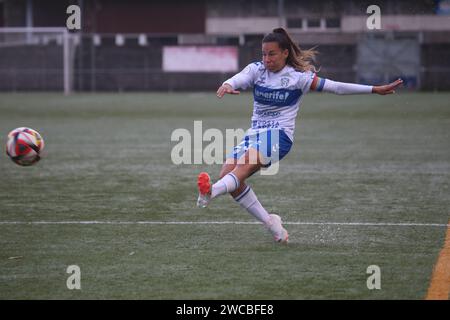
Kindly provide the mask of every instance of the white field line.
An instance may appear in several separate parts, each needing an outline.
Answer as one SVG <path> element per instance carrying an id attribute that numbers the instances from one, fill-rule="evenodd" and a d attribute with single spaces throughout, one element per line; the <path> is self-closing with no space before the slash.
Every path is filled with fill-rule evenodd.
<path id="1" fill-rule="evenodd" d="M 95 220 L 91 221 L 0 221 L 0 225 L 251 225 L 260 224 L 260 222 L 232 221 L 98 221 Z M 349 226 L 373 226 L 384 227 L 388 226 L 405 227 L 442 227 L 449 228 L 450 224 L 426 223 L 393 223 L 385 222 L 387 223 L 355 222 L 284 222 L 283 225 L 326 225 Z"/>

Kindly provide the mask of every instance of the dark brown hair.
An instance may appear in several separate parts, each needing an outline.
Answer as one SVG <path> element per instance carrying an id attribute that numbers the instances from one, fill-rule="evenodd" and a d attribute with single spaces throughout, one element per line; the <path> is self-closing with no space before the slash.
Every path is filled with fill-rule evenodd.
<path id="1" fill-rule="evenodd" d="M 274 32 L 268 34 L 263 38 L 262 43 L 273 42 L 278 43 L 279 47 L 283 50 L 287 49 L 289 52 L 286 62 L 288 65 L 292 66 L 295 70 L 303 72 L 307 71 L 318 72 L 314 64 L 315 60 L 315 56 L 319 53 L 313 48 L 306 50 L 301 50 L 299 46 L 295 44 L 289 35 L 284 28 L 277 28 L 272 30 Z"/>

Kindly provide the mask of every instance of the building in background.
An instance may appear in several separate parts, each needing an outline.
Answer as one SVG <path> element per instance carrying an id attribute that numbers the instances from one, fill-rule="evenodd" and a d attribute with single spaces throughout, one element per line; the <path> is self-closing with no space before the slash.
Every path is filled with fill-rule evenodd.
<path id="1" fill-rule="evenodd" d="M 450 90 L 450 0 L 395 1 L 352 1 L 236 0 L 196 0 L 188 1 L 174 0 L 156 1 L 134 0 L 0 0 L 0 27 L 4 27 L 0 40 L 0 91 L 36 90 L 61 90 L 65 85 L 76 91 L 179 90 L 211 90 L 227 78 L 260 56 L 262 36 L 277 26 L 286 27 L 302 48 L 317 47 L 320 53 L 317 63 L 321 66 L 321 76 L 343 81 L 375 84 L 402 77 L 410 89 L 437 90 Z M 64 29 L 68 15 L 65 10 L 71 3 L 81 7 L 82 29 L 68 34 Z M 366 9 L 374 3 L 381 8 L 381 30 L 369 30 L 366 23 L 369 16 Z M 7 29 L 18 27 L 36 28 L 34 32 L 21 30 L 13 36 Z M 52 33 L 37 28 L 57 28 Z"/>

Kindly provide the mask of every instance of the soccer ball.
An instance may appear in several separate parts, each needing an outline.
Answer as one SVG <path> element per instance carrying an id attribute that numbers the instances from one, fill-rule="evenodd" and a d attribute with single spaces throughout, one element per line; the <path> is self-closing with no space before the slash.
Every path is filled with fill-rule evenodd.
<path id="1" fill-rule="evenodd" d="M 32 129 L 25 127 L 21 127 L 13 130 L 8 134 L 8 138 L 6 146 L 6 154 L 10 157 L 12 161 L 19 165 L 24 166 L 29 166 L 34 164 L 39 161 L 41 157 L 41 153 L 44 148 L 44 141 L 40 134 L 36 131 Z"/>

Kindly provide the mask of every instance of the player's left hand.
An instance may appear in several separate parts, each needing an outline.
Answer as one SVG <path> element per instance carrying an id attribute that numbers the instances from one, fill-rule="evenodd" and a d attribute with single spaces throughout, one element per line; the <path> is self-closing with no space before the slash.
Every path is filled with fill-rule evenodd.
<path id="1" fill-rule="evenodd" d="M 389 84 L 380 86 L 374 86 L 372 92 L 375 93 L 382 95 L 390 94 L 395 93 L 395 89 L 401 85 L 402 85 L 403 81 L 402 79 L 397 79 L 397 80 Z"/>

